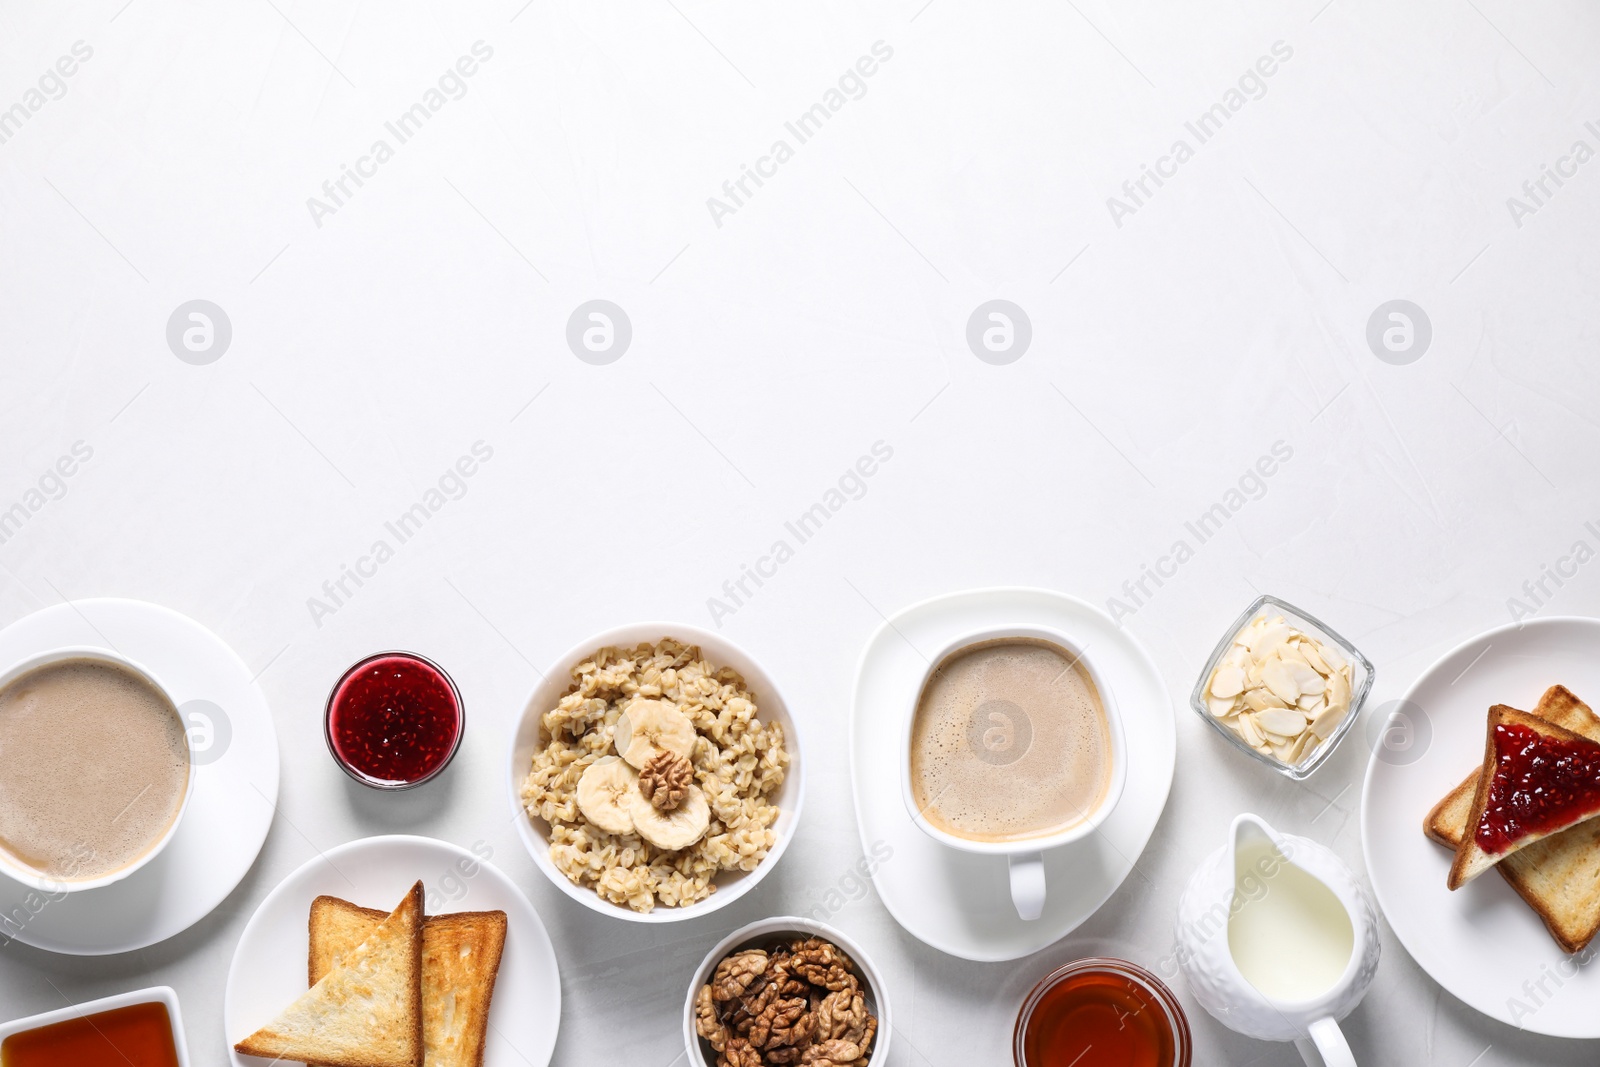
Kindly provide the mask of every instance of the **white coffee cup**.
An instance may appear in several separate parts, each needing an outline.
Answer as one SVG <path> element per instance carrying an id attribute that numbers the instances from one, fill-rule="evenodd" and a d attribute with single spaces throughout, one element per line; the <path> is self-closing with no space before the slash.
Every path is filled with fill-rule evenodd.
<path id="1" fill-rule="evenodd" d="M 195 780 L 195 737 L 185 724 L 185 739 L 189 760 L 186 786 L 179 809 L 161 836 L 151 843 L 149 848 L 129 864 L 93 878 L 75 879 L 54 877 L 26 865 L 0 847 L 0 874 L 46 894 L 63 894 L 98 888 L 124 879 L 150 862 L 165 848 L 175 834 L 194 792 Z M 159 693 L 181 718 L 177 703 L 168 689 L 145 667 L 112 650 L 86 646 L 72 646 L 34 655 L 12 665 L 0 674 L 0 692 L 25 674 L 40 668 L 67 661 L 85 660 L 107 664 L 138 677 Z"/>
<path id="2" fill-rule="evenodd" d="M 1020 919 L 1035 920 L 1041 917 L 1047 894 L 1043 852 L 1081 839 L 1096 831 L 1118 804 L 1126 781 L 1127 761 L 1123 728 L 1114 695 L 1084 647 L 1066 634 L 1046 627 L 1022 624 L 989 628 L 957 637 L 932 656 L 905 709 L 899 757 L 903 800 L 915 824 L 938 842 L 961 851 L 1008 857 L 1011 897 Z M 1040 641 L 1057 647 L 1080 667 L 1096 690 L 1107 721 L 1110 768 L 1108 786 L 1097 804 L 1074 823 L 1048 834 L 1003 841 L 978 840 L 955 835 L 933 824 L 920 809 L 914 791 L 911 772 L 912 737 L 917 710 L 928 682 L 940 665 L 957 653 L 975 645 L 1010 639 Z"/>

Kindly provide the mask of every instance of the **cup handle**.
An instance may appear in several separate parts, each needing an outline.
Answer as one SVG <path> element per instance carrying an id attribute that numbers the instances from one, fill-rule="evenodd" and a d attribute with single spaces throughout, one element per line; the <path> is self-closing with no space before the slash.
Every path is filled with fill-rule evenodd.
<path id="1" fill-rule="evenodd" d="M 1039 919 L 1042 913 L 1046 897 L 1046 885 L 1042 852 L 1032 852 L 1009 856 L 1009 877 L 1012 900 L 1019 917 L 1024 920 L 1031 921 Z"/>
<path id="2" fill-rule="evenodd" d="M 1309 1028 L 1309 1037 L 1299 1039 L 1294 1043 L 1308 1067 L 1357 1067 L 1353 1054 L 1335 1020 L 1329 1016 L 1313 1021 Z"/>

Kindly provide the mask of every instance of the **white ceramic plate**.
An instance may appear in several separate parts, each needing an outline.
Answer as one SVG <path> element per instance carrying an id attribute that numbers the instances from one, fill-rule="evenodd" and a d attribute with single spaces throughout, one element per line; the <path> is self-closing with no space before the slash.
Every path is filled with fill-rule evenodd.
<path id="1" fill-rule="evenodd" d="M 1097 911 L 1131 872 L 1164 810 L 1175 764 L 1176 730 L 1172 700 L 1156 666 L 1140 644 L 1102 612 L 1079 599 L 1046 590 L 1005 588 L 952 593 L 909 607 L 885 622 L 867 644 L 858 667 L 851 722 L 851 765 L 854 796 L 863 850 L 871 857 L 890 853 L 872 874 L 880 897 L 895 919 L 919 940 L 948 954 L 979 961 L 1011 960 L 1029 955 L 1060 939 Z M 963 852 L 940 845 L 914 824 L 903 802 L 898 757 L 904 710 L 926 669 L 926 657 L 964 633 L 1011 624 L 1032 624 L 1061 630 L 1092 656 L 1115 694 L 1131 749 L 1122 802 L 1094 835 L 1045 853 L 1048 898 L 1040 920 L 1019 920 L 1012 904 L 1005 858 Z"/>
<path id="2" fill-rule="evenodd" d="M 1392 929 L 1419 965 L 1450 993 L 1488 1016 L 1536 1033 L 1573 1038 L 1600 1038 L 1600 968 L 1578 969 L 1551 937 L 1535 914 L 1495 872 L 1486 873 L 1453 893 L 1445 886 L 1451 853 L 1424 838 L 1421 827 L 1428 810 L 1482 761 L 1488 708 L 1496 702 L 1530 710 L 1550 684 L 1563 684 L 1585 701 L 1600 704 L 1600 619 L 1559 618 L 1533 619 L 1484 633 L 1455 648 L 1422 674 L 1403 697 L 1421 713 L 1409 749 L 1376 748 L 1366 771 L 1361 816 L 1364 858 L 1376 898 Z"/>
<path id="3" fill-rule="evenodd" d="M 230 965 L 224 999 L 224 1032 L 234 1067 L 257 1067 L 270 1061 L 235 1053 L 230 1046 L 266 1024 L 307 988 L 309 906 L 318 895 L 331 894 L 368 908 L 393 909 L 417 879 L 423 880 L 429 914 L 491 910 L 507 912 L 508 930 L 490 1011 L 484 1067 L 545 1067 L 553 1053 L 560 1019 L 561 983 L 552 945 L 536 910 L 512 881 L 489 861 L 481 845 L 478 854 L 449 843 L 425 837 L 397 835 L 362 839 L 331 850 L 301 866 L 270 892 L 245 927 Z"/>
<path id="4" fill-rule="evenodd" d="M 274 817 L 279 778 L 278 744 L 268 705 L 249 668 L 221 639 L 193 620 L 163 607 L 132 600 L 92 598 L 46 608 L 0 631 L 0 665 L 66 645 L 109 647 L 155 672 L 198 733 L 194 794 L 175 835 L 159 856 L 121 882 L 48 901 L 21 884 L 0 875 L 0 943 L 9 938 L 49 951 L 78 955 L 103 955 L 138 950 L 174 936 L 210 913 L 239 883 L 256 859 Z"/>
<path id="5" fill-rule="evenodd" d="M 799 728 L 777 684 L 756 660 L 726 638 L 701 628 L 675 623 L 639 623 L 616 628 L 588 638 L 569 650 L 548 669 L 534 689 L 514 727 L 507 751 L 508 797 L 516 833 L 543 874 L 567 897 L 596 912 L 625 921 L 650 924 L 670 923 L 697 918 L 727 906 L 755 887 L 778 863 L 793 836 L 800 817 L 804 794 L 804 769 Z M 769 799 L 780 808 L 774 827 L 777 841 L 754 871 L 722 871 L 715 880 L 716 893 L 687 907 L 656 906 L 651 912 L 639 912 L 601 898 L 591 887 L 575 885 L 550 859 L 549 824 L 524 812 L 520 791 L 540 742 L 541 718 L 571 686 L 571 669 L 605 646 L 631 648 L 645 642 L 656 643 L 667 637 L 700 647 L 703 657 L 715 668 L 729 667 L 739 672 L 755 699 L 759 719 L 782 724 L 790 763 L 784 782 Z"/>

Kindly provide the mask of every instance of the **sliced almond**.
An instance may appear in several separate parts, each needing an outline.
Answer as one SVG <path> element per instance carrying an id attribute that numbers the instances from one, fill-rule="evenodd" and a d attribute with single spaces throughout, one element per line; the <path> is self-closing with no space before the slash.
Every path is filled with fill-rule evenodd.
<path id="1" fill-rule="evenodd" d="M 1232 713 L 1237 707 L 1237 701 L 1233 698 L 1227 698 L 1207 697 L 1207 706 L 1212 715 L 1219 718 L 1225 717 Z"/>
<path id="2" fill-rule="evenodd" d="M 1299 681 L 1288 665 L 1275 658 L 1264 661 L 1261 668 L 1262 681 L 1273 694 L 1287 704 L 1293 704 L 1301 694 Z"/>
<path id="3" fill-rule="evenodd" d="M 1245 684 L 1245 676 L 1243 671 L 1236 667 L 1219 667 L 1213 675 L 1209 692 L 1215 697 L 1222 698 L 1232 698 L 1243 691 Z"/>
<path id="4" fill-rule="evenodd" d="M 1298 663 L 1311 666 L 1305 658 L 1299 649 L 1304 646 L 1292 640 L 1280 646 L 1276 653 L 1277 657 L 1286 663 Z"/>
<path id="5" fill-rule="evenodd" d="M 1257 726 L 1254 715 L 1246 714 L 1240 717 L 1239 726 L 1240 732 L 1246 743 L 1253 747 L 1260 747 L 1265 741 L 1263 733 Z"/>
<path id="6" fill-rule="evenodd" d="M 1258 661 L 1272 655 L 1288 638 L 1290 630 L 1280 619 L 1261 634 L 1251 645 L 1251 653 Z"/>
<path id="7" fill-rule="evenodd" d="M 1257 712 L 1272 708 L 1290 707 L 1288 703 L 1279 699 L 1269 690 L 1265 688 L 1255 688 L 1243 693 L 1243 703 L 1252 710 Z"/>
<path id="8" fill-rule="evenodd" d="M 1334 671 L 1340 671 L 1347 667 L 1348 663 L 1335 647 L 1330 644 L 1322 643 L 1319 646 L 1319 651 L 1326 664 Z"/>
<path id="9" fill-rule="evenodd" d="M 1324 690 L 1326 684 L 1322 676 L 1307 664 L 1290 661 L 1284 661 L 1286 667 L 1296 682 L 1299 694 L 1321 694 Z"/>
<path id="10" fill-rule="evenodd" d="M 1351 694 L 1348 680 L 1343 673 L 1330 675 L 1326 696 L 1328 707 L 1333 708 L 1347 709 L 1349 707 Z"/>
<path id="11" fill-rule="evenodd" d="M 1328 706 L 1310 720 L 1308 732 L 1314 734 L 1319 738 L 1326 739 L 1333 733 L 1348 713 L 1348 705 L 1343 706 Z"/>
<path id="12" fill-rule="evenodd" d="M 1296 739 L 1291 749 L 1289 762 L 1296 764 L 1302 762 L 1307 754 L 1316 744 L 1320 743 L 1320 739 L 1310 731 L 1306 730 Z"/>
<path id="13" fill-rule="evenodd" d="M 1256 719 L 1257 725 L 1267 732 L 1288 738 L 1297 736 L 1306 729 L 1306 717 L 1298 709 L 1282 708 L 1269 708 L 1257 714 Z"/>
<path id="14" fill-rule="evenodd" d="M 1325 676 L 1333 672 L 1320 652 L 1318 643 L 1310 639 L 1301 643 L 1298 647 L 1298 651 L 1311 667 Z"/>

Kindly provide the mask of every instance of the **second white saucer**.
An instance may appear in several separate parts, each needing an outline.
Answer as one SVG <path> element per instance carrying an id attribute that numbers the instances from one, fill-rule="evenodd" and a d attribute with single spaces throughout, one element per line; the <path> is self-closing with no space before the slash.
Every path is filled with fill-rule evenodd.
<path id="1" fill-rule="evenodd" d="M 194 620 L 158 605 L 126 599 L 89 599 L 54 606 L 29 615 L 0 631 L 0 664 L 64 646 L 108 647 L 148 666 L 163 680 L 196 736 L 195 791 L 181 824 L 162 853 L 121 882 L 52 899 L 0 875 L 0 944 L 13 939 L 43 950 L 85 956 L 131 952 L 167 939 L 205 917 L 237 886 L 257 857 L 274 817 L 279 781 L 278 742 L 266 700 L 248 668 L 225 642 Z"/>
<path id="2" fill-rule="evenodd" d="M 868 642 L 858 667 L 851 719 L 851 764 L 854 796 L 863 850 L 880 861 L 872 876 L 879 895 L 894 918 L 916 938 L 948 954 L 980 962 L 1023 958 L 1060 939 L 1092 915 L 1124 881 L 1151 836 L 1165 806 L 1175 764 L 1176 730 L 1172 700 L 1160 673 L 1141 644 L 1098 609 L 1076 598 L 1042 589 L 1004 588 L 953 593 L 914 605 L 889 618 Z M 1060 630 L 1091 653 L 1116 696 L 1131 746 L 1124 797 L 1096 834 L 1044 854 L 1049 895 L 1040 920 L 1019 920 L 1011 900 L 1005 858 L 962 852 L 940 845 L 916 826 L 903 803 L 897 757 L 903 710 L 924 672 L 929 655 L 963 633 L 1011 624 L 1032 624 Z"/>

